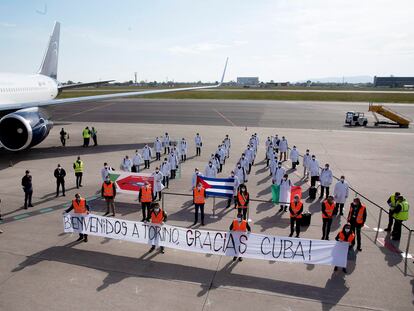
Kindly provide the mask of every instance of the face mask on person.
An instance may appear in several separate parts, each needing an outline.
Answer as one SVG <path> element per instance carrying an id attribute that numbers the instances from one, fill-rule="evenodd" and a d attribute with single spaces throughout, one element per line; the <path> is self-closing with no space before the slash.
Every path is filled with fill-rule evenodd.
<path id="1" fill-rule="evenodd" d="M 237 220 L 240 224 L 242 222 L 242 218 L 240 217 L 238 217 Z"/>
<path id="2" fill-rule="evenodd" d="M 240 169 L 241 167 L 240 163 L 237 167 Z"/>
<path id="3" fill-rule="evenodd" d="M 154 171 L 157 173 L 159 173 L 159 170 Z"/>
<path id="4" fill-rule="evenodd" d="M 348 234 L 350 231 L 350 229 L 349 228 L 345 228 L 344 231 L 344 232 Z"/>
<path id="5" fill-rule="evenodd" d="M 306 155 L 309 155 L 309 152 L 306 152 Z"/>
<path id="6" fill-rule="evenodd" d="M 344 183 L 344 179 L 342 178 L 339 180 L 343 183 Z"/>
<path id="7" fill-rule="evenodd" d="M 281 168 L 281 166 L 282 165 L 278 164 L 278 168 Z"/>
<path id="8" fill-rule="evenodd" d="M 245 192 L 246 190 L 246 188 L 241 188 L 241 192 Z"/>
<path id="9" fill-rule="evenodd" d="M 212 167 L 212 163 L 209 163 L 209 167 Z"/>
<path id="10" fill-rule="evenodd" d="M 282 179 L 285 181 L 288 179 L 285 177 Z"/>
<path id="11" fill-rule="evenodd" d="M 235 176 L 233 172 L 231 175 L 231 177 L 234 177 Z"/>
<path id="12" fill-rule="evenodd" d="M 157 214 L 160 210 L 159 208 L 155 208 L 154 210 Z"/>
<path id="13" fill-rule="evenodd" d="M 110 178 L 106 178 L 105 182 L 106 180 L 106 183 L 110 183 Z"/>

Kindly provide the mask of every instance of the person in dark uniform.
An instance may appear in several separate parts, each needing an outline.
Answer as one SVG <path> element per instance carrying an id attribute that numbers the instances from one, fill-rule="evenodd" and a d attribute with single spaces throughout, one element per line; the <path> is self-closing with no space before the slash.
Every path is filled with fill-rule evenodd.
<path id="1" fill-rule="evenodd" d="M 167 215 L 164 210 L 161 209 L 159 203 L 153 203 L 151 207 L 152 207 L 150 212 L 148 214 L 147 221 L 149 221 L 153 224 L 162 225 L 167 221 Z M 149 251 L 150 252 L 151 252 L 156 249 L 155 248 L 155 244 L 154 246 L 153 244 Z M 164 255 L 164 247 L 160 245 L 160 250 Z"/>
<path id="2" fill-rule="evenodd" d="M 364 225 L 366 221 L 367 214 L 365 205 L 361 203 L 360 199 L 359 198 L 355 198 L 351 204 L 348 216 L 348 222 L 349 222 L 351 226 L 351 230 L 355 233 L 356 233 L 357 245 L 357 249 L 358 251 L 362 251 L 361 244 L 361 229 Z"/>
<path id="3" fill-rule="evenodd" d="M 62 188 L 62 196 L 65 196 L 65 181 L 66 171 L 62 168 L 60 164 L 58 164 L 58 165 L 54 172 L 54 176 L 56 179 L 56 185 L 57 183 L 56 190 L 56 197 L 60 196 L 59 195 L 59 191 L 60 185 Z"/>
<path id="4" fill-rule="evenodd" d="M 74 210 L 74 213 L 82 215 L 86 215 L 89 214 L 90 208 L 88 204 L 87 203 L 86 199 L 82 198 L 81 197 L 79 193 L 77 193 L 74 200 L 72 200 L 72 203 L 70 207 L 64 211 L 64 214 Z M 88 235 L 86 234 L 79 233 L 79 237 L 77 240 L 78 242 L 83 240 L 83 242 L 87 242 L 88 240 Z"/>
<path id="5" fill-rule="evenodd" d="M 395 221 L 393 230 L 392 231 L 392 239 L 395 240 L 399 241 L 401 237 L 402 224 L 404 220 L 405 221 L 408 220 L 409 216 L 409 204 L 407 200 L 402 196 L 398 196 L 396 206 L 393 213 L 393 217 Z"/>
<path id="6" fill-rule="evenodd" d="M 25 172 L 25 176 L 23 176 L 21 183 L 25 195 L 24 202 L 24 209 L 26 209 L 29 207 L 33 207 L 32 202 L 33 187 L 32 182 L 32 177 L 29 170 L 26 170 Z"/>
<path id="7" fill-rule="evenodd" d="M 69 137 L 67 133 L 64 129 L 65 128 L 62 128 L 59 134 L 60 134 L 60 140 L 62 144 L 63 147 L 65 147 L 66 143 L 66 141 Z"/>
<path id="8" fill-rule="evenodd" d="M 389 221 L 387 226 L 388 227 L 383 230 L 387 232 L 388 232 L 392 230 L 392 228 L 394 221 L 393 215 L 397 202 L 397 198 L 401 195 L 400 192 L 396 192 L 390 196 L 387 201 L 387 203 L 389 206 L 389 212 L 388 217 Z"/>

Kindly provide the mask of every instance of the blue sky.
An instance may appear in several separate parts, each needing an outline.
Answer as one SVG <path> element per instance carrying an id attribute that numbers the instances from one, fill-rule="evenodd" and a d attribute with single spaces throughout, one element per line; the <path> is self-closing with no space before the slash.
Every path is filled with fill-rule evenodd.
<path id="1" fill-rule="evenodd" d="M 234 79 L 238 76 L 259 76 L 261 80 L 292 81 L 321 77 L 368 75 L 414 75 L 414 1 L 410 0 L 272 0 L 237 0 L 120 1 L 19 1 L 0 0 L 0 71 L 31 73 L 37 71 L 55 20 L 62 23 L 58 79 L 62 81 L 68 80 L 83 81 L 111 78 L 122 81 L 132 79 L 136 70 L 139 80 L 214 81 L 219 78 L 226 56 L 230 57 L 227 80 Z"/>

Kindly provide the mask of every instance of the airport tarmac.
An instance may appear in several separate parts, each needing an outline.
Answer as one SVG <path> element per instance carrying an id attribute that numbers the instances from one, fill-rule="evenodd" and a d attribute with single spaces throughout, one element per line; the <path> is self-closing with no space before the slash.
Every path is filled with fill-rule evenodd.
<path id="1" fill-rule="evenodd" d="M 411 160 L 414 151 L 412 129 L 351 129 L 342 127 L 344 112 L 350 109 L 366 109 L 360 104 L 313 104 L 304 108 L 298 103 L 249 102 L 193 101 L 165 101 L 132 99 L 113 102 L 82 104 L 54 108 L 52 112 L 58 120 L 48 139 L 30 151 L 14 154 L 1 151 L 0 167 L 2 176 L 0 183 L 1 206 L 4 222 L 0 226 L 5 231 L 0 237 L 0 310 L 72 310 L 74 305 L 103 310 L 144 308 L 148 310 L 227 310 L 236 306 L 240 310 L 325 310 L 410 310 L 413 306 L 413 262 L 409 259 L 405 275 L 404 261 L 398 251 L 406 245 L 407 231 L 399 245 L 391 242 L 382 231 L 375 242 L 378 209 L 369 202 L 367 226 L 363 231 L 363 252 L 357 253 L 357 259 L 349 262 L 348 275 L 333 272 L 333 267 L 290 264 L 246 259 L 242 263 L 232 264 L 231 258 L 190 253 L 167 249 L 165 254 L 147 254 L 148 246 L 93 237 L 86 243 L 73 243 L 77 236 L 62 233 L 62 211 L 76 191 L 71 165 L 79 154 L 85 162 L 85 180 L 82 195 L 93 198 L 100 186 L 100 169 L 105 161 L 117 168 L 125 154 L 133 155 L 133 151 L 168 131 L 173 138 L 186 137 L 189 143 L 189 160 L 181 166 L 180 178 L 170 183 L 169 192 L 190 194 L 190 179 L 195 166 L 204 169 L 210 153 L 215 150 L 222 137 L 228 132 L 232 140 L 231 156 L 220 176 L 228 176 L 252 133 L 257 132 L 261 139 L 257 160 L 249 179 L 248 188 L 253 198 L 270 200 L 270 180 L 263 161 L 265 137 L 275 134 L 285 135 L 291 145 L 296 144 L 301 151 L 309 147 L 322 164 L 329 161 L 335 175 L 345 174 L 351 185 L 372 200 L 385 207 L 384 201 L 392 190 L 410 194 L 414 165 Z M 259 202 L 251 204 L 252 232 L 285 235 L 289 234 L 288 214 L 277 214 L 278 207 L 268 203 Z M 189 203 L 190 197 L 167 195 L 165 204 L 170 224 L 186 227 L 193 223 L 193 211 Z M 225 210 L 223 201 L 217 200 L 217 219 L 212 218 L 212 198 L 206 205 L 206 228 L 226 231 L 234 215 L 234 210 Z M 22 200 L 20 180 L 27 168 L 31 170 L 34 178 L 34 209 L 21 210 Z M 121 194 L 117 200 L 118 217 L 138 221 L 142 214 L 134 198 Z M 300 236 L 318 239 L 321 233 L 320 201 L 306 201 L 305 208 L 313 212 L 312 225 Z M 54 198 L 55 183 L 52 174 L 58 162 L 67 170 L 67 197 Z M 99 147 L 82 148 L 81 130 L 87 125 L 97 127 Z M 204 140 L 202 157 L 194 157 L 193 139 L 195 132 L 200 132 Z M 60 147 L 58 133 L 62 125 L 70 134 L 67 148 Z M 309 185 L 300 181 L 301 165 L 297 172 L 291 172 L 290 177 L 294 183 L 302 184 L 305 196 Z M 104 202 L 91 199 L 92 211 L 102 215 Z M 331 239 L 345 220 L 338 218 L 333 225 Z M 404 105 L 400 109 L 413 116 L 414 109 Z M 387 224 L 383 214 L 382 228 Z"/>

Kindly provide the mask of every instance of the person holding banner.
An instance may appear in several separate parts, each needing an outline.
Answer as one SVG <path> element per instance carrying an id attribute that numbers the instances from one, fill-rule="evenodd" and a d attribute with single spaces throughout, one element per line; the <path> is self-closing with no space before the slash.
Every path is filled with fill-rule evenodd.
<path id="1" fill-rule="evenodd" d="M 106 213 L 102 216 L 106 216 L 110 213 L 110 209 L 112 211 L 112 215 L 114 218 L 115 214 L 115 206 L 114 201 L 116 194 L 116 188 L 115 183 L 112 182 L 109 175 L 107 175 L 105 181 L 102 185 L 101 192 L 102 197 L 104 198 L 107 204 L 107 208 Z"/>
<path id="2" fill-rule="evenodd" d="M 235 232 L 247 232 L 245 231 L 251 232 L 251 229 L 248 223 L 245 219 L 241 218 L 243 217 L 241 213 L 237 213 L 237 218 L 233 220 L 232 224 L 230 225 L 229 230 Z M 233 261 L 236 261 L 237 259 L 241 262 L 243 260 L 242 257 L 233 256 Z"/>
<path id="3" fill-rule="evenodd" d="M 163 225 L 167 220 L 167 215 L 164 210 L 161 209 L 159 203 L 154 203 L 151 210 L 148 214 L 148 218 L 146 220 L 151 222 L 153 224 L 159 225 Z M 164 248 L 163 246 L 160 246 L 160 250 L 163 255 L 165 253 Z M 155 245 L 152 245 L 149 251 L 150 252 L 154 251 L 155 249 Z"/>
<path id="4" fill-rule="evenodd" d="M 238 214 L 242 214 L 244 220 L 247 220 L 247 214 L 249 206 L 249 194 L 247 190 L 247 188 L 245 184 L 241 184 L 237 195 L 237 204 Z"/>
<path id="5" fill-rule="evenodd" d="M 289 237 L 292 237 L 294 232 L 295 226 L 296 224 L 296 238 L 299 238 L 300 230 L 300 222 L 302 217 L 303 209 L 303 204 L 300 199 L 299 195 L 295 195 L 294 198 L 293 203 L 292 201 L 289 208 L 290 214 L 290 227 L 291 231 L 290 232 Z"/>
<path id="6" fill-rule="evenodd" d="M 149 215 L 150 208 L 154 198 L 152 188 L 149 182 L 147 181 L 146 181 L 144 186 L 140 188 L 138 199 L 141 204 L 142 212 L 142 222 L 144 222 L 147 220 L 147 216 Z"/>
<path id="7" fill-rule="evenodd" d="M 354 244 L 355 246 L 355 235 L 353 231 L 351 229 L 351 225 L 348 223 L 344 225 L 341 231 L 342 232 L 339 232 L 335 239 L 337 241 L 345 242 L 349 243 L 348 255 L 353 249 Z M 346 268 L 342 268 L 343 272 L 346 273 L 348 273 L 347 272 Z M 339 267 L 335 266 L 334 271 L 337 271 L 338 268 Z"/>
<path id="8" fill-rule="evenodd" d="M 86 215 L 89 214 L 90 208 L 86 201 L 86 199 L 82 198 L 79 193 L 77 193 L 74 200 L 72 200 L 72 203 L 70 207 L 64 211 L 64 214 L 74 210 L 74 213 L 82 215 Z M 87 242 L 88 240 L 88 235 L 86 234 L 79 233 L 79 237 L 76 241 L 78 242 L 83 240 L 83 242 Z"/>
<path id="9" fill-rule="evenodd" d="M 197 187 L 194 188 L 193 193 L 193 202 L 195 206 L 195 219 L 193 225 L 196 225 L 198 221 L 198 215 L 200 209 L 201 219 L 201 225 L 204 226 L 204 209 L 206 196 L 206 192 L 204 188 L 201 183 L 197 183 Z"/>
<path id="10" fill-rule="evenodd" d="M 322 218 L 323 222 L 322 231 L 322 240 L 329 240 L 329 235 L 332 222 L 333 215 L 335 207 L 335 202 L 333 196 L 328 196 L 328 198 L 322 202 Z"/>
<path id="11" fill-rule="evenodd" d="M 287 212 L 290 202 L 290 198 L 292 183 L 288 178 L 288 174 L 284 174 L 282 179 L 280 183 L 280 187 L 279 198 L 280 208 L 279 212 L 283 212 L 281 211 Z"/>

